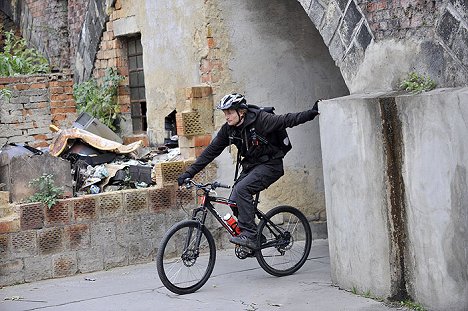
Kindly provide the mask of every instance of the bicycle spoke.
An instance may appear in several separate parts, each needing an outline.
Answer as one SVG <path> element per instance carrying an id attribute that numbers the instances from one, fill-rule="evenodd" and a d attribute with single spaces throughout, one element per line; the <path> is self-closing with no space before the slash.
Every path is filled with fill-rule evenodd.
<path id="1" fill-rule="evenodd" d="M 306 218 L 297 210 L 291 207 L 284 206 L 276 208 L 267 214 L 270 219 L 276 218 L 280 220 L 280 224 L 272 225 L 263 222 L 260 229 L 262 234 L 267 237 L 268 245 L 257 253 L 257 259 L 264 270 L 274 275 L 280 276 L 292 274 L 303 265 L 310 251 L 311 235 L 310 228 Z M 280 232 L 276 237 L 272 232 Z"/>
<path id="2" fill-rule="evenodd" d="M 207 280 L 213 270 L 215 257 L 214 256 L 215 248 L 213 239 L 210 233 L 205 229 L 200 229 L 198 223 L 193 221 L 181 222 L 178 226 L 174 226 L 163 240 L 157 257 L 158 273 L 164 285 L 173 292 L 180 294 L 184 294 L 193 292 L 202 286 Z"/>

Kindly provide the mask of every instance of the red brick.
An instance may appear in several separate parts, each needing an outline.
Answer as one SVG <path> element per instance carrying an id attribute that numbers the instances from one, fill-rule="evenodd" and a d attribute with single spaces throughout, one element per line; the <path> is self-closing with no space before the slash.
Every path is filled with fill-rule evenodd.
<path id="1" fill-rule="evenodd" d="M 194 147 L 205 147 L 209 145 L 211 141 L 211 135 L 209 134 L 205 135 L 202 135 L 194 136 Z"/>
<path id="2" fill-rule="evenodd" d="M 148 189 L 149 199 L 149 206 L 151 211 L 156 212 L 162 211 L 170 208 L 174 205 L 175 193 L 175 187 L 164 187 L 159 189 L 153 188 Z"/>
<path id="3" fill-rule="evenodd" d="M 208 37 L 210 38 L 207 38 L 207 43 L 209 48 L 211 48 L 215 47 L 215 41 L 212 37 Z"/>
<path id="4" fill-rule="evenodd" d="M 60 252 L 64 249 L 63 244 L 63 229 L 59 228 L 50 228 L 41 230 L 38 234 L 38 248 L 40 254 L 47 254 Z"/>
<path id="5" fill-rule="evenodd" d="M 69 202 L 64 200 L 59 200 L 56 204 L 51 207 L 52 208 L 45 207 L 45 222 L 46 226 L 50 226 L 63 225 L 70 224 L 70 217 L 71 219 L 70 213 Z"/>
<path id="6" fill-rule="evenodd" d="M 43 134 L 36 134 L 38 135 L 33 135 L 34 140 L 46 140 L 48 138 L 47 135 Z"/>
<path id="7" fill-rule="evenodd" d="M 8 234 L 1 234 L 0 237 L 0 254 L 2 258 L 6 258 L 6 255 L 9 251 L 10 246 L 9 245 L 9 239 L 10 235 Z"/>
<path id="8" fill-rule="evenodd" d="M 0 77 L 0 83 L 3 84 L 8 84 L 17 83 L 23 80 L 22 79 L 21 77 Z"/>
<path id="9" fill-rule="evenodd" d="M 19 218 L 10 218 L 9 216 L 9 219 L 2 219 L 2 221 L 0 221 L 0 234 L 8 233 L 17 232 L 20 230 L 20 222 Z"/>
<path id="10" fill-rule="evenodd" d="M 14 89 L 19 90 L 26 90 L 30 88 L 30 85 L 28 84 L 16 84 L 15 86 L 14 84 Z"/>
<path id="11" fill-rule="evenodd" d="M 85 224 L 79 224 L 77 225 L 73 225 L 65 227 L 65 238 L 67 247 L 72 250 L 89 247 L 90 243 L 90 232 L 89 225 Z"/>
<path id="12" fill-rule="evenodd" d="M 73 213 L 75 222 L 80 222 L 90 220 L 92 220 L 96 218 L 96 201 L 94 197 L 83 197 L 76 199 L 72 200 L 73 202 Z"/>
<path id="13" fill-rule="evenodd" d="M 70 95 L 68 94 L 52 94 L 50 98 L 52 102 L 53 101 L 61 101 L 70 99 Z"/>
<path id="14" fill-rule="evenodd" d="M 52 121 L 56 122 L 57 121 L 62 121 L 67 119 L 67 116 L 65 115 L 54 115 Z"/>
<path id="15" fill-rule="evenodd" d="M 53 108 L 52 107 L 51 112 L 52 115 L 57 114 L 76 113 L 76 108 Z"/>
<path id="16" fill-rule="evenodd" d="M 24 230 L 39 229 L 43 227 L 44 220 L 44 216 L 43 207 L 42 203 L 33 203 L 29 204 L 24 204 L 20 206 L 20 219 L 21 229 Z"/>
<path id="17" fill-rule="evenodd" d="M 61 254 L 56 257 L 54 255 L 53 266 L 53 276 L 56 277 L 70 276 L 76 274 L 78 269 L 77 268 L 77 259 L 75 254 Z"/>
<path id="18" fill-rule="evenodd" d="M 66 81 L 60 81 L 58 82 L 58 86 L 62 86 L 64 87 L 69 86 L 73 86 L 74 82 L 73 84 L 73 80 L 68 80 Z"/>
<path id="19" fill-rule="evenodd" d="M 49 89 L 52 94 L 59 94 L 64 92 L 64 88 L 62 87 L 50 87 Z"/>
<path id="20" fill-rule="evenodd" d="M 43 89 L 47 88 L 47 84 L 43 83 L 34 83 L 30 85 L 30 88 L 33 89 Z"/>

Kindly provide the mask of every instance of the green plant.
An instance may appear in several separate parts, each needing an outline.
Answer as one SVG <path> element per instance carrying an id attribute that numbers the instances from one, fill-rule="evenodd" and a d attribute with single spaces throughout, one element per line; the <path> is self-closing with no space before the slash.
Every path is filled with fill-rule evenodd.
<path id="1" fill-rule="evenodd" d="M 120 106 L 117 101 L 117 94 L 119 83 L 125 78 L 118 74 L 116 69 L 112 68 L 106 68 L 105 75 L 101 83 L 100 83 L 94 78 L 79 84 L 74 85 L 74 97 L 77 104 L 77 107 L 80 112 L 86 112 L 98 119 L 113 130 L 116 130 L 115 122 L 120 112 Z"/>
<path id="2" fill-rule="evenodd" d="M 6 38 L 3 52 L 0 53 L 0 76 L 7 76 L 24 75 L 46 73 L 50 72 L 49 64 L 46 58 L 36 50 L 31 48 L 27 48 L 26 40 L 17 36 L 11 31 L 5 33 Z"/>
<path id="3" fill-rule="evenodd" d="M 406 78 L 400 83 L 400 88 L 404 90 L 416 93 L 420 93 L 424 91 L 429 91 L 435 88 L 436 84 L 433 80 L 428 77 L 422 76 L 415 72 L 410 72 Z"/>
<path id="4" fill-rule="evenodd" d="M 0 99 L 4 98 L 4 100 L 5 98 L 8 102 L 9 100 L 10 99 L 12 95 L 12 91 L 11 90 L 7 88 L 2 88 L 4 89 L 0 89 Z"/>
<path id="5" fill-rule="evenodd" d="M 62 195 L 64 191 L 63 192 L 63 188 L 55 186 L 53 178 L 54 176 L 50 174 L 44 174 L 40 177 L 32 180 L 29 184 L 37 189 L 36 193 L 27 199 L 27 202 L 41 202 L 47 205 L 49 209 L 53 206 Z"/>
<path id="6" fill-rule="evenodd" d="M 412 310 L 419 311 L 426 311 L 426 309 L 424 307 L 419 304 L 409 300 L 405 300 L 400 302 L 401 305 L 408 308 Z"/>

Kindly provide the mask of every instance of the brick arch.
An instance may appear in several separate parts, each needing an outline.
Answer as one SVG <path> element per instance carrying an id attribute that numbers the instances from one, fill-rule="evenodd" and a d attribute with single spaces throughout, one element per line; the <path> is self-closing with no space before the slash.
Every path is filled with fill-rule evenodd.
<path id="1" fill-rule="evenodd" d="M 395 0 L 298 0 L 322 36 L 329 50 L 332 57 L 341 71 L 348 86 L 354 83 L 354 79 L 360 78 L 357 74 L 361 66 L 373 66 L 372 62 L 366 61 L 365 55 L 373 43 L 379 43 L 378 49 L 391 49 L 392 43 L 400 43 L 404 45 L 409 42 L 414 43 L 416 48 L 406 51 L 407 62 L 405 70 L 418 70 L 433 77 L 440 87 L 450 87 L 468 85 L 468 8 L 465 0 L 449 0 L 439 1 L 423 0 L 419 1 Z M 384 54 L 381 59 L 372 61 L 385 62 Z M 397 66 L 401 64 L 391 64 L 388 66 Z M 394 80 L 401 77 L 393 77 Z"/>
<path id="2" fill-rule="evenodd" d="M 300 2 L 317 29 L 322 36 L 324 42 L 329 49 L 330 54 L 340 69 L 347 84 L 352 77 L 355 70 L 361 63 L 364 58 L 365 52 L 371 42 L 375 39 L 367 20 L 362 10 L 354 0 L 331 0 L 327 2 L 318 0 L 304 0 Z"/>

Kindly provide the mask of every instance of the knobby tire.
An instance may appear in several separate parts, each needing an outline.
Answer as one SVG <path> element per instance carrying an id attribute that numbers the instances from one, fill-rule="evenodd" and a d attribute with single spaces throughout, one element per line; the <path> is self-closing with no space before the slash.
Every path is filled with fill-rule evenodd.
<path id="1" fill-rule="evenodd" d="M 201 288 L 208 280 L 213 270 L 216 258 L 216 249 L 214 240 L 212 235 L 206 227 L 201 225 L 198 221 L 186 220 L 176 224 L 166 233 L 161 242 L 156 258 L 157 269 L 160 279 L 165 287 L 174 293 L 182 295 L 192 293 Z M 196 238 L 201 231 L 201 242 L 199 246 L 200 255 L 196 255 L 197 250 Z M 185 241 L 190 238 L 189 244 Z M 188 244 L 188 248 L 184 247 Z"/>
<path id="2" fill-rule="evenodd" d="M 259 264 L 267 273 L 276 276 L 286 276 L 294 273 L 302 267 L 306 261 L 311 249 L 312 239 L 311 229 L 308 221 L 304 214 L 295 208 L 290 206 L 278 206 L 266 213 L 267 219 L 271 219 L 280 229 L 283 232 L 290 232 L 291 238 L 285 241 L 280 245 L 260 249 L 256 251 L 256 257 Z M 282 239 L 274 236 L 271 231 L 275 232 L 275 230 L 270 230 L 271 226 L 264 218 L 258 225 L 259 238 L 258 243 L 264 242 L 266 236 L 266 243 L 276 243 Z"/>

